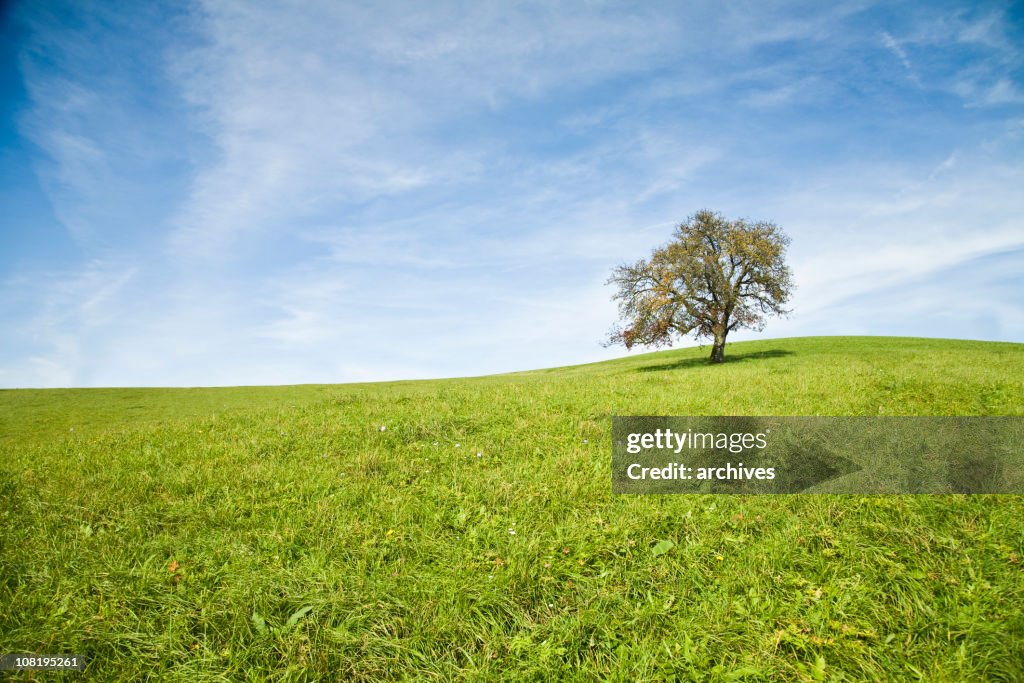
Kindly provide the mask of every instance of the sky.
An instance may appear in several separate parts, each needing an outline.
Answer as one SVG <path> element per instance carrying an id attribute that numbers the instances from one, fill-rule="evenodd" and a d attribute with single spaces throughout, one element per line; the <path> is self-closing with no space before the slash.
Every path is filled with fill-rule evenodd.
<path id="1" fill-rule="evenodd" d="M 32 0 L 1 5 L 0 54 L 0 387 L 197 386 L 350 382 L 476 375 L 598 361 L 627 354 L 600 344 L 618 317 L 606 280 L 615 266 L 644 257 L 671 237 L 673 227 L 700 209 L 778 224 L 792 238 L 789 259 L 797 287 L 789 316 L 729 340 L 814 335 L 901 335 L 1024 341 L 1024 4 L 993 2 L 427 2 L 202 2 L 144 3 Z"/>

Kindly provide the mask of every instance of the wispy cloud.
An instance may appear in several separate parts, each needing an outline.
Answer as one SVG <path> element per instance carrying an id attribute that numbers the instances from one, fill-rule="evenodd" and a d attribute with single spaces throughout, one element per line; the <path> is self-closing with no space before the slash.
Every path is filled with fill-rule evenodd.
<path id="1" fill-rule="evenodd" d="M 376 3 L 372 10 L 354 5 L 323 2 L 298 15 L 285 6 L 213 4 L 203 6 L 204 48 L 183 56 L 177 74 L 214 145 L 217 160 L 198 175 L 170 240 L 179 251 L 215 254 L 239 236 L 282 228 L 292 220 L 337 207 L 428 188 L 445 188 L 478 178 L 485 170 L 485 161 L 503 153 L 485 128 L 473 138 L 453 139 L 460 119 L 480 127 L 479 119 L 512 102 L 537 100 L 557 88 L 579 89 L 594 81 L 638 68 L 670 37 L 669 27 L 652 24 L 649 17 L 579 11 L 545 3 L 521 8 L 476 5 L 467 12 L 452 5 L 433 5 L 429 12 L 401 4 Z M 613 55 L 606 46 L 620 45 Z"/>
<path id="2" fill-rule="evenodd" d="M 929 182 L 935 179 L 938 175 L 955 167 L 957 158 L 956 152 L 954 151 L 934 168 L 929 174 L 927 180 Z"/>
<path id="3" fill-rule="evenodd" d="M 7 280 L 3 289 L 18 300 L 31 303 L 30 310 L 17 326 L 9 326 L 4 345 L 20 353 L 24 361 L 16 364 L 0 366 L 0 381 L 9 386 L 70 386 L 91 384 L 91 367 L 98 369 L 105 355 L 102 349 L 111 330 L 124 331 L 129 328 L 125 316 L 130 315 L 135 304 L 125 300 L 126 288 L 137 274 L 137 268 L 129 264 L 92 260 L 79 269 L 38 274 L 31 280 L 16 277 Z M 0 311 L 14 303 L 6 299 Z"/>
<path id="4" fill-rule="evenodd" d="M 898 59 L 907 73 L 908 77 L 913 83 L 919 87 L 923 85 L 915 71 L 906 52 L 900 44 L 887 32 L 883 31 L 881 35 L 883 43 Z"/>
<path id="5" fill-rule="evenodd" d="M 965 75 L 954 86 L 954 90 L 965 99 L 970 101 L 972 106 L 992 106 L 1024 103 L 1024 92 L 1007 78 L 1000 78 L 992 82 L 985 82 L 971 76 Z"/>

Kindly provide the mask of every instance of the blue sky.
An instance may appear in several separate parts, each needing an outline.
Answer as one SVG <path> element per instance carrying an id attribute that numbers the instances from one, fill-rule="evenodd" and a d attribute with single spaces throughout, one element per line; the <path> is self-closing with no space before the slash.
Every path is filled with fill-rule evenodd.
<path id="1" fill-rule="evenodd" d="M 459 376 L 587 362 L 625 354 L 598 344 L 617 316 L 605 281 L 614 265 L 643 256 L 669 238 L 673 226 L 700 208 L 779 223 L 792 238 L 790 260 L 798 287 L 791 316 L 735 339 L 827 334 L 886 334 L 1024 341 L 1024 7 L 1019 3 L 593 3 L 193 2 L 160 4 L 32 0 L 6 8 L 0 38 L 0 322 L 0 387 L 271 384 Z"/>

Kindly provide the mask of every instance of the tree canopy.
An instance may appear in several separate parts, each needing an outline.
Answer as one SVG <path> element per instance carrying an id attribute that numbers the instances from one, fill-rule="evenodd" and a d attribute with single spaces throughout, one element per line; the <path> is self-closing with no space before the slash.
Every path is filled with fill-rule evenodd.
<path id="1" fill-rule="evenodd" d="M 607 344 L 666 346 L 671 344 L 674 338 L 690 334 L 713 339 L 711 362 L 724 362 L 724 348 L 729 332 L 742 328 L 763 329 L 766 316 L 789 313 L 784 307 L 793 290 L 792 275 L 784 260 L 789 239 L 776 224 L 765 221 L 729 220 L 717 212 L 702 209 L 677 227 L 672 241 L 654 251 L 649 258 L 616 267 L 607 283 L 618 287 L 613 297 L 618 303 L 623 326 L 616 325 L 609 334 Z"/>

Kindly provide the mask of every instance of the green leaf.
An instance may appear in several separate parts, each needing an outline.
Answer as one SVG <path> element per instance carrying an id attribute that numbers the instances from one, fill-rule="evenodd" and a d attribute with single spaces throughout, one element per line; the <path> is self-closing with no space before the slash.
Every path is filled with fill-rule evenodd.
<path id="1" fill-rule="evenodd" d="M 656 544 L 652 550 L 652 555 L 656 557 L 665 554 L 675 547 L 675 543 L 670 540 L 663 540 Z"/>
<path id="2" fill-rule="evenodd" d="M 257 632 L 264 635 L 267 631 L 267 626 L 265 620 L 258 612 L 254 611 L 251 617 L 251 620 Z"/>
<path id="3" fill-rule="evenodd" d="M 291 615 L 286 623 L 285 628 L 291 628 L 297 625 L 297 623 L 313 609 L 313 606 L 304 606 Z"/>
<path id="4" fill-rule="evenodd" d="M 823 682 L 825 679 L 826 661 L 823 656 L 817 655 L 814 665 L 811 670 L 811 675 L 815 681 Z"/>

